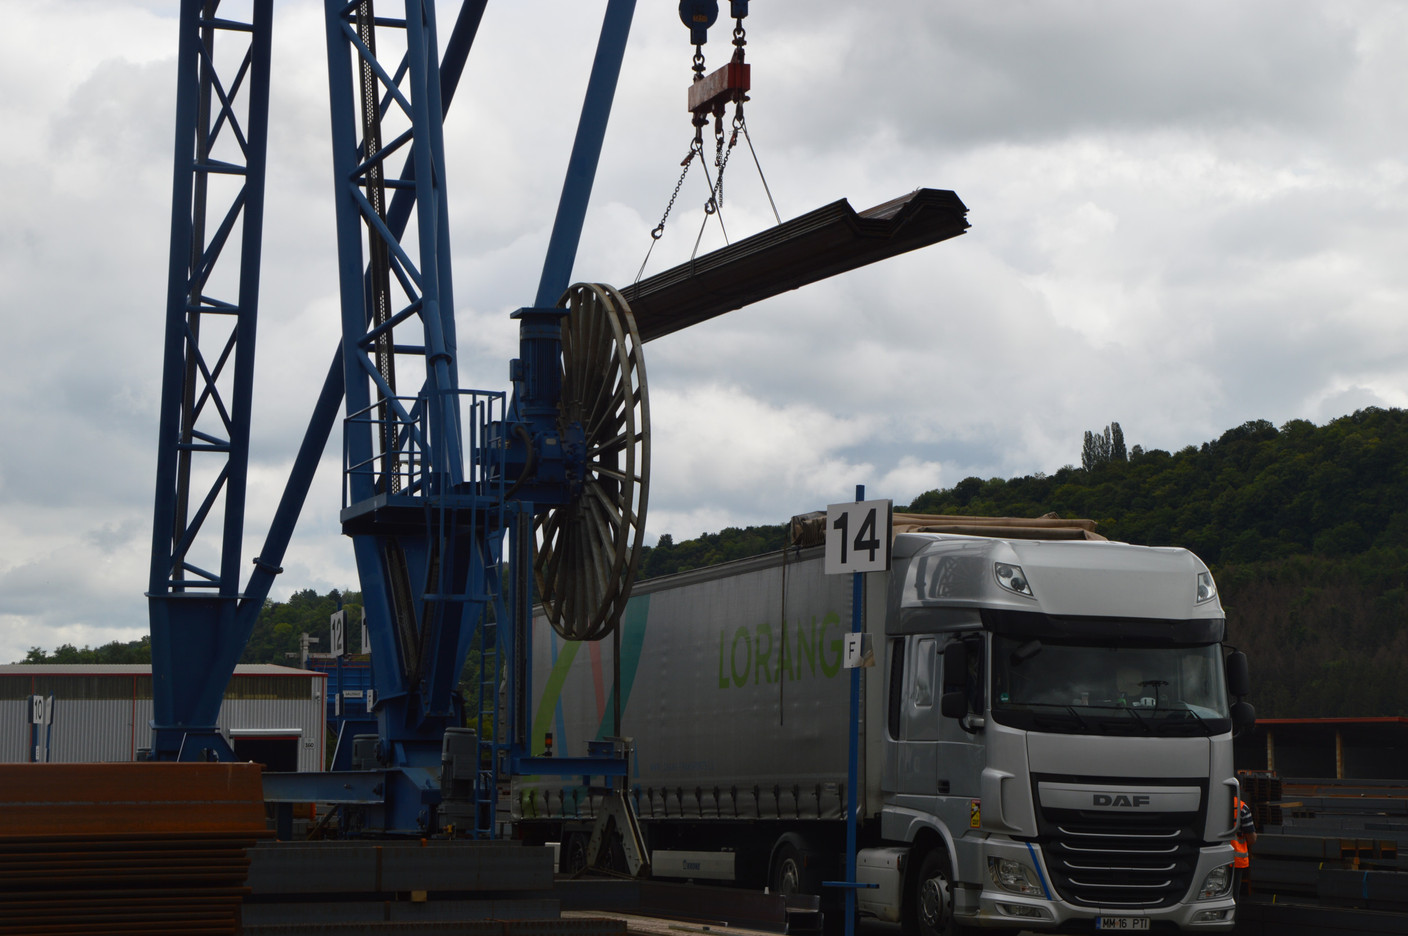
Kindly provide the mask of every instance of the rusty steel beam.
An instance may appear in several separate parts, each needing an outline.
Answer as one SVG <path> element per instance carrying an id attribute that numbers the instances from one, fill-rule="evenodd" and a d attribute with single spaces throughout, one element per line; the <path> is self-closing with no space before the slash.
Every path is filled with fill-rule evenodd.
<path id="1" fill-rule="evenodd" d="M 226 763 L 137 763 L 129 764 L 17 764 L 0 766 L 0 933 L 237 933 L 249 862 L 246 849 L 267 836 L 259 765 Z"/>
<path id="2" fill-rule="evenodd" d="M 634 312 L 642 340 L 649 341 L 798 287 L 963 234 L 968 227 L 966 207 L 953 191 L 921 189 L 858 213 L 843 199 L 624 288 L 622 292 Z"/>
<path id="3" fill-rule="evenodd" d="M 189 836 L 226 833 L 247 837 L 253 832 L 263 833 L 265 823 L 259 765 L 226 763 L 202 764 L 119 763 L 115 764 L 20 764 L 0 766 L 0 838 L 31 836 L 53 838 L 68 835 L 97 835 L 108 840 L 127 833 L 147 840 L 163 832 Z"/>

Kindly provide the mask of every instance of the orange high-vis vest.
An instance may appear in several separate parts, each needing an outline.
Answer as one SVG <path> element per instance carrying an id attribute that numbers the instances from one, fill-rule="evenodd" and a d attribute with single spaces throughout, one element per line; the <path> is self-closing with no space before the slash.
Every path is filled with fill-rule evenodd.
<path id="1" fill-rule="evenodd" d="M 1234 852 L 1234 867 L 1240 869 L 1249 868 L 1249 850 L 1240 828 L 1240 819 L 1242 804 L 1240 798 L 1234 797 L 1234 814 L 1236 826 L 1236 831 L 1231 842 Z"/>

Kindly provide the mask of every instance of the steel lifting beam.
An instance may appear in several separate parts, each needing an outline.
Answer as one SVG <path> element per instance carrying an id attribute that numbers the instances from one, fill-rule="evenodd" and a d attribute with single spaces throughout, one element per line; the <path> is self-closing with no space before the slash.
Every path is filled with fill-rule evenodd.
<path id="1" fill-rule="evenodd" d="M 228 747 L 215 728 L 223 693 L 250 632 L 236 619 L 248 454 L 267 141 L 272 0 L 255 0 L 247 21 L 218 17 L 219 0 L 183 0 L 181 7 L 170 255 L 152 553 L 148 592 L 153 661 L 153 753 L 161 759 L 229 757 Z M 236 256 L 223 263 L 228 248 Z"/>

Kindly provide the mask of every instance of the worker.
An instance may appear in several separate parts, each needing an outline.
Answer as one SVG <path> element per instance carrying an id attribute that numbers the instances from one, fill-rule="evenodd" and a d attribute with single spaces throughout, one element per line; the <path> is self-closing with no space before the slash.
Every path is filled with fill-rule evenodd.
<path id="1" fill-rule="evenodd" d="M 1233 895 L 1238 894 L 1240 887 L 1240 879 L 1249 867 L 1249 847 L 1255 843 L 1257 834 L 1252 813 L 1247 804 L 1238 797 L 1233 797 L 1237 816 L 1236 831 L 1232 840 L 1232 846 L 1234 850 L 1234 878 Z"/>

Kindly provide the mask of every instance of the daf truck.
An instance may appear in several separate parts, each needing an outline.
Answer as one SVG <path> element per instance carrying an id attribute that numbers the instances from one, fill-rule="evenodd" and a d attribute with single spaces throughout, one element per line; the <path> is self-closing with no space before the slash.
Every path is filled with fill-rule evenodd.
<path id="1" fill-rule="evenodd" d="M 928 936 L 975 930 L 1231 930 L 1235 913 L 1232 837 L 1236 826 L 1232 732 L 1251 723 L 1245 656 L 1225 649 L 1226 623 L 1212 574 L 1191 551 L 1103 541 L 1089 521 L 992 521 L 898 516 L 894 535 L 890 570 L 864 575 L 863 629 L 868 645 L 858 722 L 853 724 L 843 650 L 852 619 L 852 576 L 825 575 L 821 547 L 798 548 L 638 583 L 613 641 L 566 643 L 540 617 L 534 625 L 532 745 L 539 754 L 584 755 L 588 741 L 620 736 L 634 749 L 627 789 L 657 876 L 819 894 L 844 877 L 849 731 L 859 731 L 857 901 L 860 911 Z M 581 867 L 600 796 L 556 778 L 522 778 L 514 789 L 515 820 L 527 840 L 559 842 L 565 867 Z"/>

